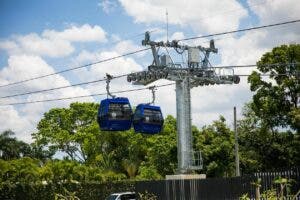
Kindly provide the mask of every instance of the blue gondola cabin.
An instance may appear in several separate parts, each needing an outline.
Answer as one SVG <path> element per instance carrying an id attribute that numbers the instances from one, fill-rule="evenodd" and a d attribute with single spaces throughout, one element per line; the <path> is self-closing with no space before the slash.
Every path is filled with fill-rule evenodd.
<path id="1" fill-rule="evenodd" d="M 158 133 L 162 131 L 163 123 L 164 122 L 162 114 L 160 107 L 147 104 L 140 104 L 136 107 L 135 114 L 134 112 L 133 124 L 135 132 L 143 133 L 148 134 L 154 134 Z"/>
<path id="2" fill-rule="evenodd" d="M 99 125 L 101 130 L 108 131 L 125 131 L 130 129 L 131 128 L 132 120 L 132 109 L 129 102 L 128 98 L 119 97 L 117 98 L 108 98 L 101 101 L 100 106 L 98 112 L 97 121 Z"/>

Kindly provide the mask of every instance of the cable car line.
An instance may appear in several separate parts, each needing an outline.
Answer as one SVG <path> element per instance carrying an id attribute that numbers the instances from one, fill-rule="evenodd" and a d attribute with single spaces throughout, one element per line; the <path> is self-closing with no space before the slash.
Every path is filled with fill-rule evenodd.
<path id="1" fill-rule="evenodd" d="M 270 75 L 275 76 L 284 76 L 291 75 L 287 73 L 283 74 L 265 74 L 263 73 L 258 75 L 263 76 L 272 76 Z M 242 74 L 237 74 L 237 76 L 250 76 L 252 75 Z"/>
<path id="2" fill-rule="evenodd" d="M 222 15 L 226 15 L 231 14 L 238 11 L 243 11 L 245 9 L 251 9 L 251 8 L 259 6 L 265 4 L 270 3 L 266 0 L 265 1 L 259 2 L 258 2 L 255 4 L 249 4 L 245 6 L 241 6 L 243 7 L 239 9 L 229 10 L 223 12 L 219 12 L 213 13 L 213 14 L 209 16 L 205 16 L 205 17 L 203 16 L 199 19 L 196 21 L 206 21 L 217 16 Z M 218 39 L 214 39 L 215 41 L 217 40 L 221 40 L 224 38 L 220 38 Z M 160 26 L 161 29 L 163 29 L 166 27 L 164 26 Z M 169 30 L 174 30 L 174 28 L 169 28 Z M 206 41 L 208 42 L 211 40 Z"/>
<path id="3" fill-rule="evenodd" d="M 218 66 L 210 67 L 215 69 L 222 68 L 249 68 L 259 66 L 256 64 L 246 64 L 244 65 L 230 65 L 226 66 L 226 65 L 222 66 Z M 275 66 L 281 66 L 292 65 L 296 65 L 300 64 L 299 62 L 294 62 L 296 63 L 278 63 L 268 64 L 264 64 L 258 65 L 262 67 Z"/>
<path id="4" fill-rule="evenodd" d="M 37 103 L 47 102 L 65 100 L 74 99 L 87 97 L 100 96 L 107 95 L 106 91 L 105 93 L 98 93 L 94 94 L 77 96 L 61 98 L 54 99 L 50 99 L 33 101 L 18 102 L 14 103 L 0 104 L 0 106 L 8 106 L 28 104 Z M 145 90 L 149 89 L 151 86 L 150 87 L 146 87 L 134 89 L 125 90 L 117 91 L 112 92 L 112 93 L 119 94 L 129 92 Z M 172 85 L 175 85 L 175 83 L 168 83 L 170 84 L 157 85 L 156 88 L 164 87 Z M 273 74 L 271 75 L 282 76 L 291 75 L 287 73 L 285 74 Z M 252 75 L 250 74 L 239 74 L 236 76 L 242 76 L 246 77 Z M 270 76 L 271 74 L 258 74 L 261 76 Z"/>
<path id="5" fill-rule="evenodd" d="M 134 51 L 117 56 L 101 60 L 91 63 L 90 63 L 83 65 L 67 69 L 59 71 L 52 73 L 47 74 L 40 76 L 35 77 L 23 80 L 14 82 L 13 83 L 9 83 L 4 85 L 0 85 L 0 88 L 4 87 L 18 84 L 28 82 L 30 81 L 39 79 L 55 75 L 71 71 L 79 69 L 84 68 L 101 63 L 107 62 L 113 60 L 123 57 L 131 55 L 145 51 L 150 49 L 152 48 L 146 48 L 142 49 Z"/>
<path id="6" fill-rule="evenodd" d="M 179 41 L 185 41 L 204 38 L 215 36 L 231 34 L 241 32 L 256 30 L 266 28 L 278 26 L 289 24 L 297 23 L 300 22 L 300 19 L 296 19 L 298 20 L 285 21 L 285 22 L 276 23 L 267 25 L 257 26 L 249 28 L 235 30 L 229 31 L 218 33 L 211 34 L 200 36 L 186 38 L 178 40 Z"/>
<path id="7" fill-rule="evenodd" d="M 13 97 L 20 96 L 28 95 L 33 94 L 46 92 L 51 91 L 62 89 L 78 86 L 90 84 L 96 83 L 100 82 L 105 81 L 108 79 L 106 78 L 102 79 L 96 80 L 91 81 L 78 83 L 76 84 L 72 84 L 70 85 L 57 87 L 46 89 L 34 91 L 22 93 L 10 95 L 0 97 L 0 99 Z M 122 75 L 116 76 L 113 78 L 119 78 L 127 76 L 129 74 L 124 74 Z"/>
<path id="8" fill-rule="evenodd" d="M 52 99 L 40 100 L 32 101 L 18 102 L 14 103 L 0 104 L 0 106 L 9 106 L 18 105 L 29 104 L 38 103 L 47 102 L 56 101 L 65 100 L 81 98 L 87 97 L 100 96 L 107 95 L 106 91 L 105 93 L 99 93 L 87 95 L 83 95 L 79 96 L 68 97 Z M 115 91 L 111 93 L 119 94 L 123 93 L 136 91 L 147 90 L 150 88 L 148 87 L 145 87 L 141 88 L 125 90 Z M 175 83 L 168 83 L 170 84 L 165 84 L 154 86 L 157 88 L 164 87 L 172 85 L 175 85 Z"/>
<path id="9" fill-rule="evenodd" d="M 118 40 L 114 42 L 111 42 L 110 45 L 117 44 L 121 42 L 124 42 L 130 39 L 136 38 L 140 36 L 144 36 L 144 32 L 142 33 L 141 33 L 133 35 L 128 35 L 126 38 L 126 35 L 123 39 L 122 37 L 122 40 Z M 157 29 L 153 29 L 149 31 L 151 33 L 156 32 L 159 30 Z"/>
<path id="10" fill-rule="evenodd" d="M 108 80 L 106 79 L 108 78 L 104 78 L 102 79 L 101 79 L 74 84 L 69 85 L 45 89 L 42 90 L 32 91 L 21 93 L 14 94 L 0 97 L 0 99 L 22 96 L 33 94 L 41 93 L 51 91 L 62 89 L 64 89 L 77 86 L 86 85 L 100 82 Z M 258 65 L 256 64 L 251 64 L 249 65 L 235 65 L 229 66 L 231 65 L 217 66 L 211 68 L 214 69 L 220 69 L 225 68 L 223 69 L 230 68 L 228 69 L 235 68 L 248 68 L 255 67 Z M 263 67 L 268 66 L 282 66 L 289 65 L 300 64 L 300 63 L 273 63 L 275 64 L 271 64 L 259 65 Z M 130 74 L 130 73 L 126 74 L 125 74 L 114 76 L 113 79 L 124 77 Z M 248 76 L 246 75 L 241 75 L 244 76 Z"/>
<path id="11" fill-rule="evenodd" d="M 127 53 L 117 56 L 102 60 L 96 62 L 90 63 L 76 67 L 63 70 L 52 73 L 23 80 L 10 83 L 4 85 L 0 85 L 0 88 L 4 87 L 18 84 L 26 82 L 43 78 L 63 73 L 71 71 L 101 63 L 116 59 L 130 55 L 145 51 L 150 49 L 152 48 L 144 48 L 146 49 L 142 49 L 135 51 Z M 241 29 L 219 33 L 209 34 L 210 35 L 199 36 L 181 39 L 177 41 L 184 41 L 196 39 L 205 38 L 213 36 L 224 35 L 229 34 L 254 30 L 271 27 L 289 24 L 300 22 L 300 19 L 296 20 L 295 20 L 278 23 L 260 26 L 253 27 L 249 28 Z"/>

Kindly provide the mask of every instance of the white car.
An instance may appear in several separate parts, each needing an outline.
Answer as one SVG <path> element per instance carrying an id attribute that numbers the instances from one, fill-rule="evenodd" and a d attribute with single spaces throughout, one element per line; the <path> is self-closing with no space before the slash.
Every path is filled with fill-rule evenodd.
<path id="1" fill-rule="evenodd" d="M 121 193 L 114 193 L 110 195 L 110 196 L 105 199 L 107 200 L 136 200 L 136 196 L 134 192 L 123 192 Z"/>

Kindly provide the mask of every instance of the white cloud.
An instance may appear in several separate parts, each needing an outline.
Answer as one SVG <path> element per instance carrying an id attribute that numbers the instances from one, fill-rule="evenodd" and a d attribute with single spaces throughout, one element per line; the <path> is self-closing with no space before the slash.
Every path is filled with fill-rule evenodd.
<path id="1" fill-rule="evenodd" d="M 201 33 L 208 32 L 222 31 L 237 28 L 241 19 L 247 16 L 247 12 L 237 1 L 227 0 L 220 1 L 218 0 L 204 1 L 206 0 L 191 0 L 187 1 L 177 0 L 168 0 L 164 1 L 154 0 L 118 0 L 124 8 L 127 13 L 134 18 L 137 23 L 150 23 L 161 22 L 165 23 L 166 19 L 166 8 L 168 11 L 168 15 L 169 23 L 172 24 L 184 26 L 188 25 L 197 31 L 200 31 Z M 228 12 L 235 10 L 234 14 L 228 13 L 224 14 L 224 10 Z"/>
<path id="2" fill-rule="evenodd" d="M 17 138 L 23 140 L 27 142 L 30 142 L 31 140 L 31 134 L 30 136 L 33 127 L 27 119 L 22 116 L 20 116 L 18 112 L 11 106 L 0 107 L 1 114 L 0 112 L 0 122 L 1 120 L 0 132 L 7 130 L 9 130 L 9 129 L 15 132 Z"/>
<path id="3" fill-rule="evenodd" d="M 21 53 L 23 53 L 35 55 L 39 55 L 53 57 L 61 57 L 66 56 L 70 54 L 74 51 L 74 48 L 69 41 L 65 40 L 55 39 L 57 40 L 52 40 L 48 38 L 41 37 L 38 35 L 34 33 L 31 34 L 17 37 L 16 40 L 19 45 L 18 48 Z"/>
<path id="4" fill-rule="evenodd" d="M 139 46 L 135 45 L 132 41 L 128 40 L 125 40 L 118 42 L 115 46 L 113 50 L 115 50 L 117 53 L 122 54 L 126 54 L 126 53 L 135 51 L 143 49 L 144 47 L 140 45 Z M 141 53 L 137 54 L 137 56 L 141 56 L 145 54 L 144 53 Z"/>
<path id="5" fill-rule="evenodd" d="M 55 41 L 56 40 L 64 40 L 72 42 L 105 42 L 106 40 L 106 34 L 104 30 L 99 26 L 95 26 L 93 27 L 87 24 L 85 24 L 80 27 L 74 26 L 71 27 L 61 32 L 60 32 L 53 30 L 45 30 L 42 34 L 43 37 L 48 38 Z"/>
<path id="6" fill-rule="evenodd" d="M 83 80 L 96 80 L 104 78 L 107 72 L 108 73 L 114 76 L 122 75 L 127 74 L 131 72 L 141 71 L 142 67 L 131 57 L 121 57 L 108 62 L 100 63 L 94 65 L 89 68 L 80 69 L 75 72 L 78 77 Z M 73 61 L 78 64 L 94 62 L 120 56 L 121 54 L 115 50 L 111 50 L 113 51 L 94 52 L 82 51 Z M 98 83 L 86 88 L 88 88 L 92 93 L 97 93 L 105 91 L 105 83 Z M 126 84 L 126 80 L 114 79 L 111 84 L 118 90 L 122 88 L 125 89 L 128 84 Z"/>
<path id="7" fill-rule="evenodd" d="M 26 55 L 22 54 L 24 55 L 14 55 L 9 57 L 8 60 L 8 66 L 3 68 L 1 71 L 0 75 L 0 79 L 12 82 L 18 81 L 23 79 L 27 79 L 47 73 L 53 73 L 54 71 L 44 60 L 37 56 L 30 56 Z M 40 81 L 40 85 L 44 82 Z M 30 83 L 26 84 L 32 85 L 34 85 Z"/>
<path id="8" fill-rule="evenodd" d="M 17 44 L 15 43 L 17 42 L 6 40 L 2 41 L 0 41 L 0 49 L 6 50 L 9 54 L 15 54 L 19 52 L 19 48 Z"/>
<path id="9" fill-rule="evenodd" d="M 176 32 L 172 34 L 170 38 L 170 40 L 178 40 L 186 38 L 185 37 L 184 33 L 182 32 Z"/>
<path id="10" fill-rule="evenodd" d="M 117 6 L 117 3 L 113 0 L 101 0 L 98 4 L 98 6 L 102 8 L 103 11 L 107 14 L 111 13 Z"/>
<path id="11" fill-rule="evenodd" d="M 67 107 L 72 100 L 67 101 L 59 101 L 43 103 L 27 104 L 15 107 L 9 106 L 0 106 L 0 119 L 3 124 L 0 128 L 0 132 L 10 128 L 16 133 L 18 137 L 28 142 L 32 140 L 30 134 L 37 129 L 35 129 L 38 122 L 46 111 L 54 107 Z M 21 55 L 15 55 L 9 57 L 7 66 L 0 71 L 0 82 L 12 82 L 42 75 L 54 72 L 53 68 L 49 65 L 39 56 Z M 1 96 L 9 95 L 18 93 L 22 93 L 26 91 L 34 91 L 49 88 L 63 86 L 69 86 L 70 84 L 68 80 L 61 75 L 57 75 L 24 83 L 21 87 L 18 85 L 2 88 L 1 89 Z M 39 93 L 6 99 L 1 99 L 1 104 L 17 102 L 44 100 L 48 99 L 61 98 L 83 95 L 90 95 L 89 91 L 80 87 L 71 87 L 66 89 L 52 91 L 44 93 Z M 78 99 L 80 101 L 93 101 L 93 97 L 88 97 L 90 98 Z M 3 119 L 8 118 L 7 121 Z"/>
<path id="12" fill-rule="evenodd" d="M 17 54 L 24 54 L 44 56 L 55 57 L 62 57 L 67 56 L 74 52 L 75 49 L 72 43 L 77 42 L 106 42 L 106 34 L 104 30 L 99 26 L 91 26 L 86 24 L 79 27 L 75 26 L 72 26 L 60 32 L 53 30 L 46 30 L 40 35 L 35 33 L 31 33 L 27 35 L 23 35 L 13 36 L 11 39 L 7 40 L 0 41 L 0 49 L 7 51 L 10 55 Z"/>
<path id="13" fill-rule="evenodd" d="M 54 73 L 53 68 L 46 63 L 41 57 L 37 56 L 32 56 L 22 54 L 24 55 L 13 55 L 8 58 L 8 66 L 3 68 L 0 73 L 0 79 L 5 80 L 10 82 L 14 82 L 35 77 L 46 74 Z M 35 89 L 35 90 L 45 88 L 50 85 L 63 85 L 69 82 L 61 76 L 53 76 L 48 78 L 40 79 L 24 83 L 21 87 L 32 90 Z M 14 90 L 14 87 L 9 88 Z"/>
<path id="14" fill-rule="evenodd" d="M 265 4 L 262 6 L 256 6 L 251 8 L 251 9 L 259 18 L 261 22 L 270 23 L 271 23 L 290 20 L 299 18 L 300 6 L 299 2 L 296 0 L 265 0 Z M 248 4 L 253 4 L 257 1 L 255 0 L 247 0 Z"/>

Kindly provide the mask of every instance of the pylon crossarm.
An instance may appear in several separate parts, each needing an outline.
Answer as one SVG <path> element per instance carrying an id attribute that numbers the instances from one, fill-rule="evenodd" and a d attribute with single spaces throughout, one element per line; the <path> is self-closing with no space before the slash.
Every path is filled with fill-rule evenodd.
<path id="1" fill-rule="evenodd" d="M 136 85 L 147 85 L 151 83 L 160 79 L 165 79 L 173 81 L 181 80 L 187 77 L 189 77 L 191 81 L 193 87 L 201 86 L 206 85 L 223 84 L 227 84 L 238 83 L 239 79 L 233 72 L 228 75 L 219 73 L 216 73 L 214 69 L 210 68 L 205 69 L 199 68 L 190 68 L 172 67 L 158 68 L 158 67 L 154 69 L 155 66 L 149 66 L 150 70 L 129 74 L 127 77 L 127 81 L 132 83 Z"/>

